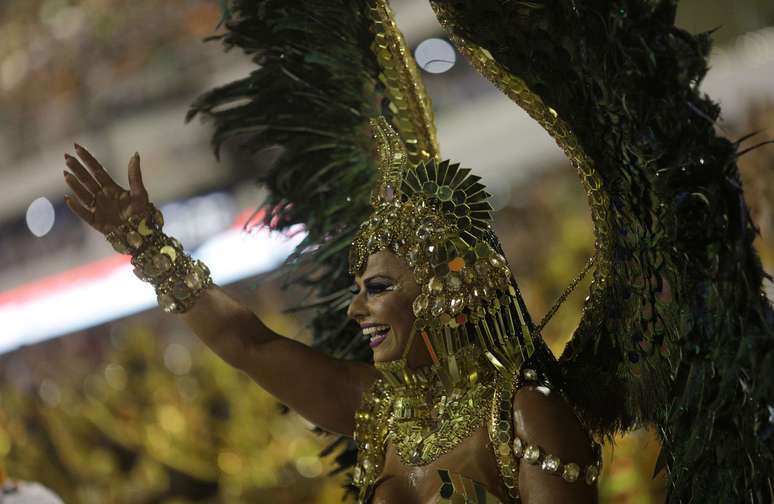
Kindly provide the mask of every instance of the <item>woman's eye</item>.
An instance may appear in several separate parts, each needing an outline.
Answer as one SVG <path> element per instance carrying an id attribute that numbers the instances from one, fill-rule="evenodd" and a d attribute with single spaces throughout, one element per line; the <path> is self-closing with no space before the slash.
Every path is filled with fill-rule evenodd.
<path id="1" fill-rule="evenodd" d="M 370 284 L 366 286 L 367 292 L 370 294 L 374 294 L 383 292 L 391 289 L 392 286 L 388 284 Z"/>
<path id="2" fill-rule="evenodd" d="M 381 293 L 386 291 L 390 291 L 394 290 L 395 286 L 390 283 L 368 283 L 365 285 L 366 293 L 369 294 L 376 294 Z M 357 285 L 353 285 L 349 290 L 349 291 L 354 297 L 360 293 L 360 289 Z"/>

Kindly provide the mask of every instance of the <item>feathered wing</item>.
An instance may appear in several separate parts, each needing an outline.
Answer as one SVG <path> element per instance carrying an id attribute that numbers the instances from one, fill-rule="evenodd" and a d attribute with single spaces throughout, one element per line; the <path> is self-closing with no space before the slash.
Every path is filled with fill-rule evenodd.
<path id="1" fill-rule="evenodd" d="M 258 173 L 258 181 L 270 190 L 264 205 L 264 223 L 282 231 L 301 223 L 308 234 L 292 259 L 296 274 L 292 281 L 309 286 L 316 295 L 314 307 L 318 309 L 313 325 L 316 346 L 334 355 L 362 359 L 370 355 L 364 338 L 355 338 L 355 328 L 348 325 L 345 313 L 351 281 L 347 271 L 347 250 L 356 228 L 368 216 L 370 191 L 376 173 L 369 119 L 384 114 L 403 138 L 413 162 L 439 158 L 431 105 L 419 78 L 414 60 L 395 24 L 387 0 L 309 0 L 289 2 L 284 0 L 231 0 L 224 3 L 225 33 L 210 38 L 222 40 L 227 50 L 236 46 L 252 58 L 258 67 L 247 77 L 205 93 L 193 103 L 186 119 L 201 115 L 214 122 L 213 144 L 217 156 L 223 143 L 233 138 L 252 155 L 269 147 L 281 146 L 282 153 L 275 165 Z"/>
<path id="2" fill-rule="evenodd" d="M 693 36 L 674 27 L 675 1 L 533 0 L 430 0 L 456 47 L 484 74 L 536 119 L 556 140 L 578 170 L 590 201 L 598 246 L 595 274 L 581 323 L 561 358 L 566 387 L 589 425 L 603 435 L 651 421 L 658 426 L 663 442 L 662 456 L 670 472 L 671 501 L 764 502 L 772 499 L 774 371 L 774 315 L 761 287 L 765 275 L 752 245 L 756 233 L 745 204 L 736 165 L 738 145 L 715 135 L 714 124 L 720 109 L 697 89 L 707 69 L 709 35 Z"/>
<path id="3" fill-rule="evenodd" d="M 270 190 L 262 208 L 265 212 L 263 223 L 281 232 L 301 223 L 308 234 L 289 262 L 293 266 L 291 282 L 309 287 L 313 300 L 299 307 L 316 309 L 312 325 L 315 347 L 337 357 L 365 360 L 371 357 L 366 338 L 357 337 L 357 326 L 347 323 L 346 310 L 349 300 L 348 249 L 357 228 L 370 212 L 369 200 L 376 173 L 369 119 L 384 114 L 401 136 L 413 163 L 439 158 L 432 110 L 413 58 L 395 24 L 387 0 L 223 0 L 225 32 L 210 39 L 221 39 L 227 50 L 236 47 L 251 56 L 257 67 L 249 76 L 203 94 L 193 103 L 186 119 L 200 115 L 214 123 L 213 145 L 217 156 L 224 141 L 235 140 L 252 155 L 268 147 L 281 146 L 281 155 L 274 165 L 257 173 L 258 181 Z M 337 460 L 344 468 L 354 463 L 355 455 L 351 442 Z"/>

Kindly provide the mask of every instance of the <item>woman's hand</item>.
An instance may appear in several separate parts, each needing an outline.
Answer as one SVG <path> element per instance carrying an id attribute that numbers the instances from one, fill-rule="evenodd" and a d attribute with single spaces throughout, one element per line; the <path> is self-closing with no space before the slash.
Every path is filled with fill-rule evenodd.
<path id="1" fill-rule="evenodd" d="M 101 233 L 106 234 L 124 222 L 131 215 L 142 213 L 149 204 L 148 194 L 143 184 L 140 168 L 140 159 L 137 153 L 130 159 L 128 169 L 129 187 L 128 191 L 116 183 L 97 160 L 86 149 L 74 143 L 76 153 L 80 160 L 65 153 L 66 165 L 72 172 L 64 171 L 65 181 L 76 197 L 65 195 L 65 202 L 72 211 L 92 227 Z"/>

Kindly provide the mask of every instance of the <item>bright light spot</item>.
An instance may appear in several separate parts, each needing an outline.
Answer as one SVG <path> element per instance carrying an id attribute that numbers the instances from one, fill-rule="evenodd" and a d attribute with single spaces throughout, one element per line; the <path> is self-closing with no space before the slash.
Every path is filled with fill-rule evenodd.
<path id="1" fill-rule="evenodd" d="M 191 370 L 192 362 L 190 352 L 186 346 L 177 343 L 173 343 L 168 345 L 164 353 L 164 362 L 166 367 L 173 373 L 177 375 L 185 375 Z"/>
<path id="2" fill-rule="evenodd" d="M 240 456 L 232 452 L 225 451 L 220 453 L 217 458 L 218 466 L 224 473 L 233 475 L 238 473 L 242 470 L 243 466 L 242 460 Z"/>
<path id="3" fill-rule="evenodd" d="M 56 383 L 50 380 L 43 380 L 39 387 L 38 393 L 42 401 L 49 407 L 57 407 L 61 401 L 61 395 L 59 387 Z"/>
<path id="4" fill-rule="evenodd" d="M 40 197 L 33 201 L 28 208 L 26 215 L 26 220 L 28 227 L 33 234 L 38 237 L 44 236 L 52 229 L 55 219 L 55 213 L 54 208 L 50 201 L 44 197 Z"/>
<path id="5" fill-rule="evenodd" d="M 62 8 L 52 17 L 47 22 L 52 34 L 56 39 L 61 40 L 69 39 L 77 35 L 83 28 L 86 23 L 86 15 L 83 8 L 73 6 Z"/>
<path id="6" fill-rule="evenodd" d="M 451 44 L 443 39 L 431 38 L 420 43 L 415 50 L 415 58 L 419 67 L 430 73 L 440 74 L 449 70 L 456 64 L 456 54 L 455 50 Z"/>
<path id="7" fill-rule="evenodd" d="M 21 482 L 13 482 L 13 491 L 7 491 L 2 494 L 5 496 L 3 502 L 14 503 L 58 504 L 63 504 L 63 501 L 50 490 L 39 483 L 35 482 Z M 95 464 L 94 460 L 90 460 L 91 464 Z"/>
<path id="8" fill-rule="evenodd" d="M 30 66 L 30 62 L 26 52 L 23 50 L 19 49 L 3 60 L 0 64 L 0 88 L 9 91 L 22 81 L 22 79 L 26 76 Z"/>
<path id="9" fill-rule="evenodd" d="M 541 393 L 545 396 L 549 396 L 551 394 L 551 390 L 548 388 L 544 386 L 540 386 L 536 387 L 536 390 Z"/>
<path id="10" fill-rule="evenodd" d="M 159 411 L 159 422 L 162 428 L 168 433 L 176 435 L 182 433 L 185 428 L 185 420 L 179 410 L 175 406 L 169 405 L 162 406 Z"/>
<path id="11" fill-rule="evenodd" d="M 295 463 L 297 471 L 303 476 L 307 478 L 315 478 L 321 475 L 323 470 L 322 464 L 318 456 L 304 456 L 298 458 Z"/>
<path id="12" fill-rule="evenodd" d="M 127 375 L 123 367 L 117 364 L 110 364 L 106 366 L 104 374 L 106 382 L 113 388 L 119 391 L 123 390 L 126 386 L 127 382 Z"/>
<path id="13" fill-rule="evenodd" d="M 34 283 L 15 290 L 0 293 L 0 326 L 2 333 L 0 340 L 0 355 L 21 345 L 33 343 L 121 318 L 157 306 L 156 296 L 151 285 L 137 280 L 126 257 L 118 255 L 118 260 L 112 257 L 92 265 L 102 270 L 107 263 L 114 264 L 98 276 L 88 275 L 49 287 L 47 279 L 42 281 L 42 292 Z M 210 267 L 214 283 L 224 285 L 274 269 L 286 258 L 305 237 L 300 227 L 294 229 L 291 237 L 263 230 L 248 234 L 232 228 L 211 238 L 192 254 Z M 34 287 L 38 292 L 36 296 L 27 296 L 22 291 Z M 120 297 L 114 294 L 121 291 Z"/>

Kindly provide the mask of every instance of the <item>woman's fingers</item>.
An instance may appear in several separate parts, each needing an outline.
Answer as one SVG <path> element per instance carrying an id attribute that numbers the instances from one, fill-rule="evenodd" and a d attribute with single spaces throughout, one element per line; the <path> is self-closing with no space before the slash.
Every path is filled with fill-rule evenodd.
<path id="1" fill-rule="evenodd" d="M 115 182 L 96 159 L 84 148 L 75 144 L 77 153 L 83 163 L 74 157 L 65 154 L 67 165 L 71 172 L 64 171 L 65 180 L 75 195 L 65 197 L 66 204 L 74 213 L 99 232 L 118 226 L 127 216 L 146 210 L 148 198 L 140 170 L 139 154 L 135 153 L 129 164 L 129 175 L 130 191 L 125 190 Z"/>
<path id="2" fill-rule="evenodd" d="M 104 187 L 109 187 L 120 188 L 105 170 L 99 162 L 84 148 L 77 144 L 74 145 L 76 152 L 86 165 L 89 170 L 99 184 Z"/>
<path id="3" fill-rule="evenodd" d="M 95 200 L 95 196 L 82 185 L 74 175 L 64 170 L 64 175 L 66 183 L 72 190 L 77 197 L 80 203 L 82 203 L 84 207 L 93 207 Z"/>
<path id="4" fill-rule="evenodd" d="M 94 222 L 94 214 L 86 208 L 78 201 L 69 196 L 65 196 L 65 202 L 67 205 L 73 212 L 87 223 L 96 229 Z"/>
<path id="5" fill-rule="evenodd" d="M 66 166 L 71 169 L 73 173 L 80 183 L 92 194 L 97 194 L 100 190 L 100 186 L 94 178 L 81 164 L 77 159 L 65 153 Z"/>
<path id="6" fill-rule="evenodd" d="M 140 160 L 139 155 L 137 152 L 130 158 L 128 176 L 129 179 L 130 193 L 133 199 L 134 199 L 139 203 L 147 203 L 148 197 L 146 188 L 144 186 L 140 166 Z"/>

